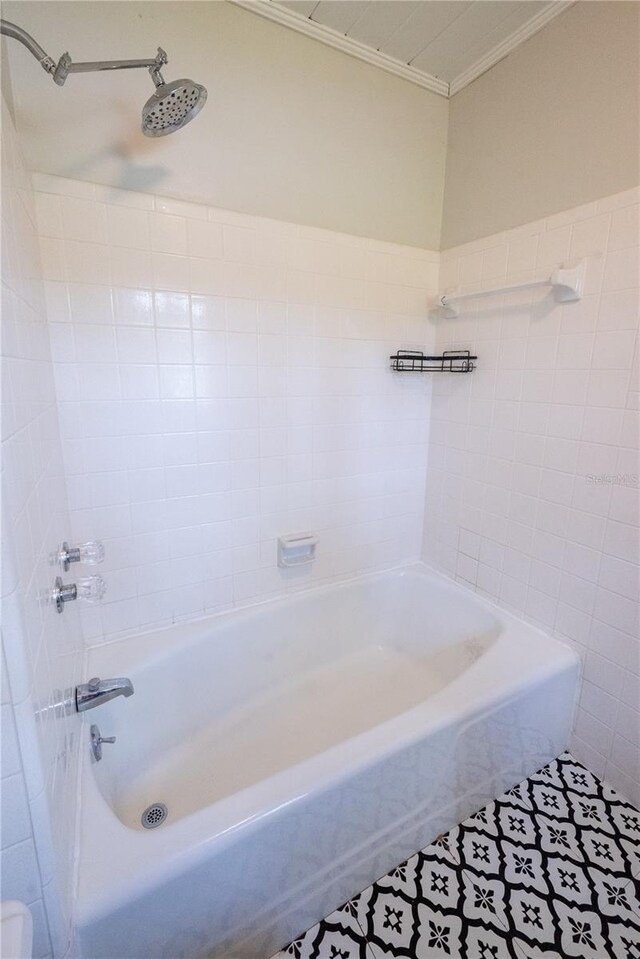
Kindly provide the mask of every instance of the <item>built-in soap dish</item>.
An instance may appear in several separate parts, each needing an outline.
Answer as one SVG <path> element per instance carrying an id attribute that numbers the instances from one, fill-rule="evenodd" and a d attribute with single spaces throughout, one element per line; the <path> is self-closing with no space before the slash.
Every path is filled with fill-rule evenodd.
<path id="1" fill-rule="evenodd" d="M 277 563 L 280 568 L 291 568 L 303 566 L 313 562 L 319 537 L 312 533 L 297 533 L 278 537 Z"/>

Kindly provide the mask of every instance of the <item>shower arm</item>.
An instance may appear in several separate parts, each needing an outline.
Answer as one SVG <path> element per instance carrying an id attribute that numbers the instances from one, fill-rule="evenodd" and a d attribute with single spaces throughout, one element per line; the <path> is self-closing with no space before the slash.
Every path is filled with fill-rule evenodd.
<path id="1" fill-rule="evenodd" d="M 68 52 L 64 53 L 60 58 L 57 64 L 27 32 L 17 25 L 0 18 L 0 34 L 8 36 L 21 42 L 38 61 L 45 71 L 52 75 L 55 83 L 62 87 L 70 73 L 81 73 L 128 69 L 147 68 L 157 88 L 164 82 L 160 70 L 169 61 L 166 52 L 159 47 L 155 58 L 146 60 L 118 60 L 87 62 L 73 62 Z"/>

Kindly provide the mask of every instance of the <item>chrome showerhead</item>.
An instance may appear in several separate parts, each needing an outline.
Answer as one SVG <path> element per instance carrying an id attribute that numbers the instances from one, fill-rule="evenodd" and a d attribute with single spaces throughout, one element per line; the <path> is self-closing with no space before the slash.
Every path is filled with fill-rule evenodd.
<path id="1" fill-rule="evenodd" d="M 160 73 L 151 71 L 157 89 L 142 108 L 142 131 L 146 136 L 153 137 L 164 136 L 181 129 L 197 115 L 204 105 L 207 98 L 207 91 L 205 87 L 189 79 L 182 79 L 167 83 L 163 82 Z"/>
<path id="2" fill-rule="evenodd" d="M 180 129 L 199 113 L 208 97 L 205 87 L 189 79 L 182 79 L 165 84 L 160 70 L 168 61 L 167 53 L 159 47 L 155 58 L 146 60 L 118 60 L 83 62 L 73 62 L 68 52 L 62 55 L 57 64 L 27 32 L 20 27 L 0 18 L 0 34 L 14 38 L 23 44 L 39 62 L 45 71 L 50 74 L 56 84 L 63 87 L 70 73 L 81 73 L 143 68 L 148 69 L 156 88 L 154 93 L 145 104 L 142 111 L 142 131 L 146 136 L 155 137 L 167 135 Z"/>

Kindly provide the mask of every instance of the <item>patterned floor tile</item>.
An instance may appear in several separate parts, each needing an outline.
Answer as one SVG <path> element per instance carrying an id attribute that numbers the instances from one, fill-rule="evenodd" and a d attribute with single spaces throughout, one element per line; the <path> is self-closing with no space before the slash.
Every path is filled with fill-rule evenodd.
<path id="1" fill-rule="evenodd" d="M 640 959 L 640 813 L 566 752 L 529 779 L 516 786 L 389 873 L 285 950 L 278 959 L 446 959 Z"/>
<path id="2" fill-rule="evenodd" d="M 458 851 L 457 839 L 460 826 L 456 826 L 447 833 L 441 835 L 428 847 L 424 850 L 425 854 L 431 849 L 444 861 L 452 863 L 460 863 Z"/>
<path id="3" fill-rule="evenodd" d="M 448 956 L 465 959 L 524 959 L 508 942 L 506 928 L 499 920 L 505 909 L 501 901 L 502 890 L 499 884 L 464 869 L 457 860 L 448 843 L 442 841 L 424 849 L 405 864 L 400 875 L 393 873 L 375 883 L 361 897 L 359 918 L 368 943 L 376 959 L 387 957 L 406 957 L 410 959 L 444 959 Z"/>
<path id="4" fill-rule="evenodd" d="M 465 869 L 462 874 L 463 884 L 462 914 L 470 924 L 487 926 L 499 934 L 508 929 L 505 900 L 505 890 L 504 885 L 499 878 L 491 878 L 485 875 L 479 876 Z"/>
<path id="5" fill-rule="evenodd" d="M 376 959 L 368 949 L 365 938 L 357 918 L 360 897 L 355 897 L 326 918 L 309 929 L 303 936 L 289 944 L 286 948 L 271 959 Z"/>
<path id="6" fill-rule="evenodd" d="M 565 753 L 523 784 L 532 805 L 537 836 L 533 844 L 542 855 L 535 874 L 548 883 L 547 901 L 551 918 L 544 922 L 542 908 L 540 918 L 543 928 L 530 924 L 525 928 L 522 904 L 516 901 L 514 910 L 513 879 L 509 874 L 509 919 L 514 938 L 521 943 L 527 956 L 546 955 L 553 949 L 558 956 L 600 959 L 634 956 L 639 933 L 635 917 L 636 890 L 633 884 L 632 859 L 622 842 L 626 838 L 631 843 L 638 825 L 637 812 L 569 755 Z M 622 946 L 620 936 L 623 931 L 630 947 Z M 527 847 L 528 854 L 533 855 L 534 850 Z"/>

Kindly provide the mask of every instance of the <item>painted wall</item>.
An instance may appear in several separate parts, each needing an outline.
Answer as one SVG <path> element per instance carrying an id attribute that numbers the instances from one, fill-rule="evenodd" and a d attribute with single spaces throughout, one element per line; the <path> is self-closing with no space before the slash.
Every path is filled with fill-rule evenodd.
<path id="1" fill-rule="evenodd" d="M 442 253 L 441 282 L 443 288 L 498 287 L 549 274 L 561 261 L 587 258 L 586 293 L 580 302 L 557 304 L 548 291 L 528 291 L 492 299 L 470 300 L 458 318 L 432 320 L 438 348 L 468 348 L 479 357 L 472 375 L 437 378 L 433 383 L 424 556 L 460 582 L 571 644 L 580 654 L 585 668 L 571 751 L 637 805 L 640 801 L 640 658 L 638 590 L 640 579 L 640 503 L 639 492 L 640 393 L 638 254 L 640 189 L 636 188 Z"/>
<path id="2" fill-rule="evenodd" d="M 123 188 L 195 200 L 229 209 L 432 249 L 439 247 L 448 106 L 443 98 L 224 2 L 75 3 L 71 2 L 7 2 L 2 15 L 21 24 L 56 58 L 67 49 L 76 60 L 153 56 L 160 43 L 170 56 L 166 79 L 190 76 L 207 86 L 210 100 L 195 122 L 176 135 L 153 140 L 139 134 L 140 110 L 153 89 L 146 71 L 70 77 L 63 89 L 57 88 L 19 44 L 10 45 L 10 59 L 17 125 L 30 169 Z"/>
<path id="3" fill-rule="evenodd" d="M 424 321 L 428 297 L 436 292 L 438 254 L 142 194 L 110 191 L 84 182 L 36 175 L 38 214 L 73 533 L 74 537 L 105 539 L 108 594 L 102 607 L 83 611 L 85 634 L 93 642 L 131 630 L 192 618 L 227 607 L 417 558 L 420 554 L 430 385 L 426 378 L 399 378 L 388 369 L 388 355 L 403 346 L 427 347 L 430 333 Z M 307 529 L 317 531 L 321 539 L 314 568 L 281 571 L 276 564 L 277 536 Z"/>
<path id="4" fill-rule="evenodd" d="M 451 100 L 442 239 L 443 249 L 553 214 L 632 187 L 640 181 L 640 4 L 615 2 L 579 2 Z"/>
<path id="5" fill-rule="evenodd" d="M 71 934 L 77 775 L 80 744 L 80 720 L 64 706 L 72 703 L 72 688 L 81 680 L 82 642 L 78 612 L 72 605 L 60 617 L 46 598 L 59 568 L 51 565 L 50 556 L 71 531 L 67 509 L 54 381 L 31 184 L 20 155 L 11 122 L 3 102 L 2 125 L 2 701 L 2 771 L 1 794 L 2 895 L 6 899 L 16 898 L 28 904 L 34 918 L 34 959 L 65 954 Z"/>

